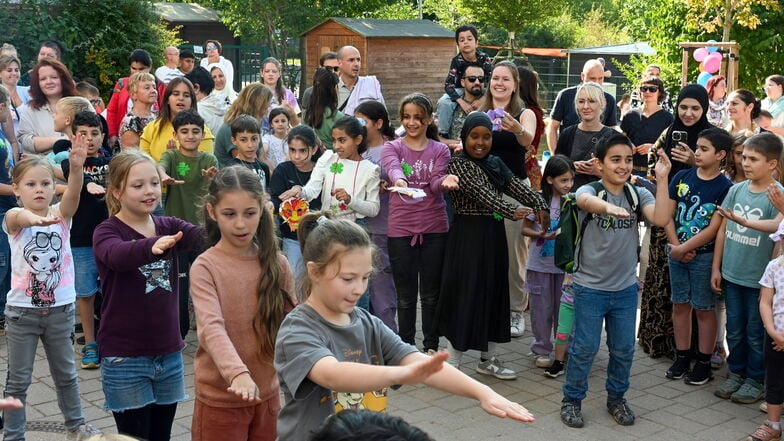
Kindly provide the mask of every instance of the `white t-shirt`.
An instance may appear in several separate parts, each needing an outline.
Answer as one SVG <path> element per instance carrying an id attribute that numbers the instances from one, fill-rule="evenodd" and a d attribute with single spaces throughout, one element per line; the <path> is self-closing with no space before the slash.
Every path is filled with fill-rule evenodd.
<path id="1" fill-rule="evenodd" d="M 287 151 L 288 147 L 286 139 L 281 139 L 271 134 L 265 134 L 262 139 L 263 144 L 268 145 L 267 157 L 273 165 L 275 168 L 281 163 L 287 161 Z"/>
<path id="2" fill-rule="evenodd" d="M 75 301 L 74 273 L 73 261 L 70 244 L 70 235 L 71 219 L 51 225 L 22 228 L 13 235 L 8 235 L 11 252 L 11 265 L 12 269 L 11 288 L 7 297 L 7 305 L 29 308 L 42 307 L 52 307 L 70 304 Z M 60 216 L 59 203 L 50 207 L 49 216 Z M 2 227 L 7 234 L 7 227 L 4 220 Z"/>
<path id="3" fill-rule="evenodd" d="M 155 75 L 159 80 L 165 84 L 168 84 L 173 78 L 184 76 L 184 75 L 179 69 L 175 68 L 170 68 L 165 65 L 156 68 Z"/>
<path id="4" fill-rule="evenodd" d="M 772 311 L 774 327 L 777 332 L 784 332 L 784 256 L 780 256 L 769 263 L 759 283 L 762 287 L 773 288 L 775 291 L 772 303 Z"/>

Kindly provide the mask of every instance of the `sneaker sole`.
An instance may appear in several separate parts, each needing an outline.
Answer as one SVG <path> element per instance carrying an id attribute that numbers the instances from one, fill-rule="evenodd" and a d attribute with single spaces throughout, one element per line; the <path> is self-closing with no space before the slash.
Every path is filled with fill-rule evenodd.
<path id="1" fill-rule="evenodd" d="M 757 402 L 764 397 L 762 395 L 755 399 L 749 398 L 742 397 L 744 398 L 732 397 L 731 395 L 730 400 L 733 402 L 741 404 L 753 404 Z"/>
<path id="2" fill-rule="evenodd" d="M 480 374 L 491 376 L 492 376 L 498 379 L 505 380 L 514 380 L 518 379 L 516 374 L 512 375 L 505 375 L 496 373 L 478 368 L 476 368 L 476 372 Z"/>
<path id="3" fill-rule="evenodd" d="M 88 370 L 98 369 L 100 366 L 100 364 L 98 363 L 80 363 L 80 367 L 83 369 Z"/>
<path id="4" fill-rule="evenodd" d="M 551 360 L 541 361 L 540 363 L 540 360 L 535 360 L 535 366 L 539 368 L 548 368 L 552 365 L 553 361 Z"/>
<path id="5" fill-rule="evenodd" d="M 687 378 L 684 381 L 685 384 L 698 386 L 706 384 L 714 379 L 714 377 L 713 376 L 709 376 L 703 380 L 697 381 L 689 380 L 691 379 Z"/>
<path id="6" fill-rule="evenodd" d="M 666 373 L 665 371 L 665 376 L 667 379 L 674 380 L 679 380 L 683 379 L 686 375 L 686 372 L 679 374 L 681 375 L 677 375 L 670 373 L 668 370 Z"/>
<path id="7" fill-rule="evenodd" d="M 544 373 L 545 376 L 555 379 L 564 374 L 564 371 L 562 370 L 554 374 L 551 373 L 546 371 Z"/>
<path id="8" fill-rule="evenodd" d="M 524 333 L 522 332 L 511 332 L 511 337 L 516 338 L 522 337 Z"/>

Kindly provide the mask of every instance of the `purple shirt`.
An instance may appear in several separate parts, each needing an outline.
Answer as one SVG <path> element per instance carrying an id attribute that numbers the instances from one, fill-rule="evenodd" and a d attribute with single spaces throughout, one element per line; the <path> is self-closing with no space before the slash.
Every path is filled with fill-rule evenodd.
<path id="1" fill-rule="evenodd" d="M 153 217 L 158 236 L 147 238 L 113 215 L 96 227 L 93 238 L 93 250 L 102 285 L 103 300 L 102 311 L 102 324 L 96 337 L 103 356 L 153 356 L 169 354 L 184 349 L 184 343 L 180 335 L 179 326 L 177 252 L 202 249 L 202 228 L 173 217 Z M 183 236 L 176 246 L 161 255 L 153 255 L 152 246 L 161 236 L 174 234 L 183 231 Z"/>
<path id="2" fill-rule="evenodd" d="M 390 193 L 389 208 L 388 237 L 403 237 L 416 236 L 427 233 L 444 233 L 448 231 L 448 223 L 441 184 L 446 176 L 446 170 L 451 156 L 447 145 L 430 139 L 426 148 L 421 151 L 413 151 L 401 139 L 386 142 L 381 155 L 382 167 L 386 172 L 392 185 L 399 179 L 408 181 L 408 187 L 423 189 L 426 195 L 423 199 L 412 199 L 397 193 Z"/>
<path id="3" fill-rule="evenodd" d="M 368 231 L 372 234 L 383 235 L 387 234 L 389 211 L 389 202 L 390 192 L 379 193 L 380 208 L 378 214 L 374 217 L 366 218 Z M 362 154 L 363 158 L 380 167 L 381 172 L 380 179 L 387 182 L 391 186 L 389 179 L 381 163 L 381 157 L 384 145 L 383 144 L 378 146 L 370 147 Z"/>

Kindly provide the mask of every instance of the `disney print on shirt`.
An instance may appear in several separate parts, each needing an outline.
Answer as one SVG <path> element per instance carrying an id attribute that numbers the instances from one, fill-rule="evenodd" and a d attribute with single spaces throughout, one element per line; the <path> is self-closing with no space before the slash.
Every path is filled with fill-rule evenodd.
<path id="1" fill-rule="evenodd" d="M 29 283 L 25 293 L 31 300 L 32 305 L 36 307 L 48 307 L 56 304 L 55 291 L 61 280 L 60 268 L 62 263 L 62 251 L 63 241 L 58 233 L 36 232 L 29 242 L 24 246 L 24 258 L 30 267 L 28 275 Z"/>

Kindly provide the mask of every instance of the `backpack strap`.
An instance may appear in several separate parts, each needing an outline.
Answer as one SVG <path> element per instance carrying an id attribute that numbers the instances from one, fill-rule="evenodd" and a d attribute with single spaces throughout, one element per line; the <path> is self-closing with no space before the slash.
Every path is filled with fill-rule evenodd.
<path id="1" fill-rule="evenodd" d="M 639 194 L 635 186 L 629 182 L 624 183 L 624 193 L 628 203 L 629 203 L 632 210 L 636 214 L 637 222 L 641 222 L 643 220 L 642 216 L 642 207 L 641 209 Z"/>
<path id="2" fill-rule="evenodd" d="M 586 229 L 591 220 L 596 216 L 590 212 L 585 212 L 586 214 L 581 223 L 575 242 L 575 250 L 580 249 L 575 256 L 574 263 L 574 273 L 579 269 L 580 257 L 582 250 L 581 242 Z M 606 201 L 606 191 L 601 181 L 595 181 L 587 184 L 593 188 L 596 193 L 596 195 Z M 575 205 L 576 203 L 576 195 L 575 197 Z"/>

